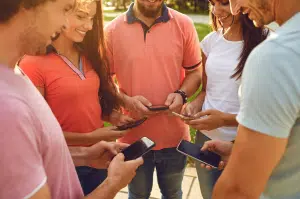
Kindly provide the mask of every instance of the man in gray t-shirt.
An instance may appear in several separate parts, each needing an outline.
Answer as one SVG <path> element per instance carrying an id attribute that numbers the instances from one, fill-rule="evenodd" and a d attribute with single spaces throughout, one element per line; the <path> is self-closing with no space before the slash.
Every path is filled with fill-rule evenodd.
<path id="1" fill-rule="evenodd" d="M 275 20 L 281 27 L 251 53 L 248 59 L 243 72 L 241 91 L 241 108 L 236 120 L 240 123 L 237 137 L 227 165 L 214 190 L 213 199 L 238 199 L 242 198 L 285 199 L 300 199 L 300 160 L 299 156 L 300 150 L 300 0 L 230 0 L 233 14 L 243 13 L 248 15 L 254 22 L 256 26 L 261 26 Z M 226 155 L 229 143 L 217 141 L 212 141 L 206 144 L 211 147 L 222 151 Z"/>

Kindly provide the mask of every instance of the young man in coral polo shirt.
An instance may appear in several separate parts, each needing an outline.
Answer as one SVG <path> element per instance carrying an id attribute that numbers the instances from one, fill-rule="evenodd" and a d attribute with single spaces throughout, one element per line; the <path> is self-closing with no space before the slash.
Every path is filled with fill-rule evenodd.
<path id="1" fill-rule="evenodd" d="M 162 194 L 164 198 L 182 198 L 182 194 L 181 185 L 186 161 L 186 157 L 176 151 L 176 147 L 181 139 L 189 140 L 190 138 L 188 126 L 178 118 L 171 115 L 171 111 L 179 112 L 186 101 L 186 98 L 194 93 L 200 85 L 201 75 L 198 67 L 201 62 L 199 44 L 197 34 L 192 21 L 186 16 L 174 10 L 167 8 L 162 0 L 155 0 L 153 3 L 148 0 L 135 0 L 127 12 L 123 14 L 111 22 L 105 29 L 107 38 L 108 54 L 111 68 L 117 79 L 123 100 L 126 108 L 134 118 L 148 116 L 148 120 L 140 126 L 134 129 L 121 139 L 120 142 L 132 143 L 144 136 L 148 137 L 156 142 L 156 147 L 144 157 L 145 162 L 143 166 L 138 169 L 136 177 L 129 186 L 129 199 L 142 198 L 149 198 L 152 187 L 154 169 L 156 168 L 158 181 Z M 153 105 L 169 105 L 169 111 L 153 112 L 149 111 L 147 107 Z"/>

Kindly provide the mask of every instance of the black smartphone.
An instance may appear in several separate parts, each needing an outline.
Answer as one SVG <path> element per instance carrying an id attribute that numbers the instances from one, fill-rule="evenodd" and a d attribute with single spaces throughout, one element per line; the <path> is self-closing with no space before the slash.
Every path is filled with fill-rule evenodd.
<path id="1" fill-rule="evenodd" d="M 194 159 L 212 167 L 213 168 L 217 169 L 221 160 L 221 156 L 213 152 L 209 151 L 201 151 L 202 146 L 195 144 L 192 143 L 182 139 L 177 148 L 177 151 Z"/>
<path id="2" fill-rule="evenodd" d="M 119 126 L 117 126 L 117 130 L 121 130 L 120 131 L 129 129 L 134 128 L 140 125 L 146 121 L 147 119 L 147 117 L 145 117 L 139 120 L 135 120 L 137 121 L 132 122 Z"/>
<path id="3" fill-rule="evenodd" d="M 122 151 L 125 157 L 125 161 L 137 159 L 138 158 L 149 152 L 155 145 L 155 144 L 153 141 L 146 137 L 144 137 L 129 146 Z"/>
<path id="4" fill-rule="evenodd" d="M 167 110 L 170 108 L 168 106 L 164 105 L 156 105 L 154 106 L 147 106 L 147 108 L 151 111 L 162 111 Z"/>
<path id="5" fill-rule="evenodd" d="M 197 119 L 195 117 L 187 115 L 181 114 L 174 112 L 172 112 L 173 115 L 178 117 L 184 120 L 192 120 Z"/>

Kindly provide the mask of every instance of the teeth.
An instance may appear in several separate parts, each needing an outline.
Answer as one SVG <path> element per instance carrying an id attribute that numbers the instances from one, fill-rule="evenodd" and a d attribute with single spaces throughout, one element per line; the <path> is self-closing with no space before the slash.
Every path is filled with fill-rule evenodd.
<path id="1" fill-rule="evenodd" d="M 78 30 L 75 30 L 79 33 L 85 35 L 86 33 L 86 32 Z"/>

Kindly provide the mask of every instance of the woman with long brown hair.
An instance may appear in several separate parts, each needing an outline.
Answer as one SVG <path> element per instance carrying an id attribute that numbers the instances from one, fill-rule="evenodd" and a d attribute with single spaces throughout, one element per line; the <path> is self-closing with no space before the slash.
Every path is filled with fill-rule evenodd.
<path id="1" fill-rule="evenodd" d="M 208 140 L 213 139 L 231 141 L 235 139 L 238 124 L 235 118 L 239 110 L 240 106 L 238 96 L 238 91 L 244 66 L 249 55 L 254 48 L 267 38 L 269 30 L 262 28 L 256 28 L 251 20 L 245 15 L 233 16 L 230 11 L 229 0 L 210 0 L 210 13 L 213 32 L 206 36 L 201 43 L 202 63 L 203 70 L 202 81 L 202 90 L 195 100 L 186 106 L 184 113 L 190 115 L 195 115 L 197 119 L 191 121 L 187 121 L 192 127 L 198 130 L 196 137 L 196 143 L 202 145 Z M 209 171 L 200 168 L 200 164 L 196 164 L 197 168 L 198 178 L 201 185 L 200 188 L 204 199 L 210 199 L 214 185 L 222 172 L 217 170 Z"/>
<path id="2" fill-rule="evenodd" d="M 49 48 L 47 56 L 26 56 L 20 61 L 19 66 L 32 81 L 44 97 L 62 127 L 66 141 L 69 146 L 87 146 L 92 145 L 102 140 L 109 141 L 114 141 L 118 138 L 122 137 L 127 131 L 119 131 L 114 127 L 104 127 L 104 120 L 108 121 L 116 125 L 118 125 L 132 121 L 132 119 L 119 113 L 118 110 L 120 106 L 117 96 L 117 91 L 109 73 L 109 66 L 107 62 L 103 30 L 102 2 L 99 0 L 76 0 L 76 7 L 72 13 L 68 16 L 68 26 L 64 28 L 61 34 L 57 36 Z M 94 190 L 104 179 L 107 171 L 95 169 L 90 167 L 77 167 L 76 169 L 85 194 L 87 194 Z"/>

